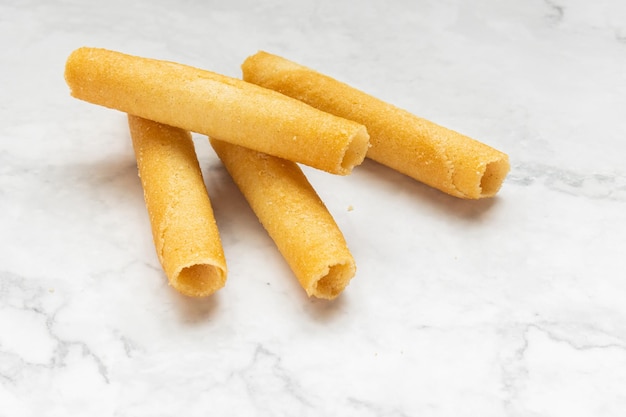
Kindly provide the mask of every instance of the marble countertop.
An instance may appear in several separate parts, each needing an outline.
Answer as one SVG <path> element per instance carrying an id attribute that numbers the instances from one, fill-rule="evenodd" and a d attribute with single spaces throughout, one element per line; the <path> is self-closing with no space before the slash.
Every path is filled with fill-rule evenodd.
<path id="1" fill-rule="evenodd" d="M 206 1 L 88 1 L 0 2 L 0 350 L 0 416 L 201 416 L 210 415 L 303 416 L 624 416 L 626 400 L 626 3 L 618 0 L 446 1 L 350 2 Z M 72 99 L 62 75 L 68 53 L 84 45 L 181 62 L 239 78 L 241 61 L 261 48 L 308 65 L 421 116 L 492 145 L 510 155 L 512 169 L 497 198 L 469 202 L 450 197 L 370 161 L 344 178 L 304 168 L 342 230 L 358 264 L 358 273 L 341 297 L 331 302 L 308 299 L 203 136 L 193 136 L 223 240 L 229 271 L 227 286 L 206 300 L 188 299 L 169 287 L 156 257 L 124 114 Z"/>

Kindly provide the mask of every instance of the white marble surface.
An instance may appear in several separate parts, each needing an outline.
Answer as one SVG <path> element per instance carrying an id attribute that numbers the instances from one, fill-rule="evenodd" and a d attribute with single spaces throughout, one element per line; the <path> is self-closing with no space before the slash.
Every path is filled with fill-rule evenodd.
<path id="1" fill-rule="evenodd" d="M 5 1 L 0 5 L 0 416 L 201 416 L 210 415 L 301 416 L 623 416 L 626 411 L 626 123 L 626 3 L 621 0 L 471 0 L 380 2 L 174 1 Z M 336 302 L 308 300 L 202 136 L 195 141 L 222 235 L 230 273 L 226 287 L 209 300 L 186 299 L 168 287 L 155 255 L 124 115 L 72 99 L 62 77 L 67 54 L 83 44 L 178 61 L 238 77 L 242 59 L 262 48 L 318 69 L 413 112 L 491 144 L 510 154 L 513 168 L 497 199 L 474 202 L 456 200 L 373 163 L 365 163 L 349 177 L 336 177 L 308 169 L 307 173 L 343 230 L 358 264 L 358 275 Z"/>

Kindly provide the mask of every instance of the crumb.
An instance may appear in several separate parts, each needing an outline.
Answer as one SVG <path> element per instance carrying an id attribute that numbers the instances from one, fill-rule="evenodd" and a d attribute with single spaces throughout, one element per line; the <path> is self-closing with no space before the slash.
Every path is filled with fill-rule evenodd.
<path id="1" fill-rule="evenodd" d="M 350 204 L 347 208 L 347 212 L 348 210 L 349 212 L 354 210 L 354 207 L 351 205 Z"/>

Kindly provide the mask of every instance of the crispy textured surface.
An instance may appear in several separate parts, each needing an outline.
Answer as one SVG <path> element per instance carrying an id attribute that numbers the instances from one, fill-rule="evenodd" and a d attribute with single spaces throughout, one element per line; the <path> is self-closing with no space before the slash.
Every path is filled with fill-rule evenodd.
<path id="1" fill-rule="evenodd" d="M 328 112 L 364 124 L 370 136 L 371 147 L 367 153 L 368 157 L 440 190 L 457 197 L 475 199 L 494 196 L 500 188 L 510 168 L 507 155 L 485 144 L 438 125 L 378 99 L 323 74 L 280 57 L 264 52 L 260 52 L 246 59 L 242 66 L 244 80 L 272 89 Z"/>
<path id="2" fill-rule="evenodd" d="M 79 99 L 187 130 L 204 134 L 340 175 L 345 175 L 362 162 L 369 146 L 369 137 L 364 126 L 319 110 L 271 90 L 237 79 L 175 63 L 133 56 L 103 49 L 83 47 L 74 51 L 66 61 L 65 78 L 73 96 Z"/>
<path id="3" fill-rule="evenodd" d="M 203 179 L 190 133 L 181 129 L 129 115 L 129 125 L 146 204 L 149 215 L 156 252 L 171 285 L 177 290 L 185 295 L 198 297 L 210 295 L 225 285 L 227 270 L 222 246 L 210 201 Z"/>
<path id="4" fill-rule="evenodd" d="M 211 144 L 262 224 L 274 241 L 308 295 L 328 299 L 332 299 L 338 296 L 348 284 L 356 272 L 355 262 L 348 248 L 343 235 L 329 212 L 296 163 L 211 138 Z"/>

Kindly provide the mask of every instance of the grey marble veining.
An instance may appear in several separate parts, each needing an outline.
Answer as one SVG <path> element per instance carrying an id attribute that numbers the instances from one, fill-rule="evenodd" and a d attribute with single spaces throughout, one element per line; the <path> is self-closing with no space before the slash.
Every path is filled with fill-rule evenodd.
<path id="1" fill-rule="evenodd" d="M 0 4 L 0 260 L 0 416 L 203 416 L 207 414 L 273 416 L 622 416 L 626 407 L 626 256 L 626 141 L 626 3 L 618 0 L 444 1 L 353 2 L 343 1 L 114 1 L 104 3 L 72 1 L 5 1 Z M 452 198 L 368 160 L 349 177 L 336 177 L 305 167 L 305 172 L 342 229 L 358 264 L 357 275 L 341 297 L 331 303 L 308 299 L 204 138 L 196 134 L 194 141 L 222 237 L 229 269 L 227 286 L 205 301 L 185 298 L 169 287 L 156 257 L 124 114 L 71 99 L 62 74 L 68 53 L 83 45 L 110 48 L 133 54 L 181 62 L 240 77 L 240 63 L 261 48 L 318 69 L 417 114 L 485 142 L 510 154 L 512 170 L 496 199 L 469 202 Z"/>

